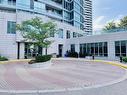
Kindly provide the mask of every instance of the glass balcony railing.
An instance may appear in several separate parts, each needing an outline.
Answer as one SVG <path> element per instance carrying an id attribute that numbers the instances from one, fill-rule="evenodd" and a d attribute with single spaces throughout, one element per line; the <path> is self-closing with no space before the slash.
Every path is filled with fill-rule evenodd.
<path id="1" fill-rule="evenodd" d="M 127 27 L 125 28 L 119 28 L 107 30 L 104 30 L 94 31 L 93 35 L 97 35 L 106 34 L 112 33 L 123 32 L 127 32 Z"/>
<path id="2" fill-rule="evenodd" d="M 55 7 L 59 7 L 62 8 L 62 4 L 58 3 L 53 0 L 48 0 L 48 3 L 47 0 L 41 0 L 47 4 L 57 6 Z"/>
<path id="3" fill-rule="evenodd" d="M 34 7 L 34 9 L 30 9 L 30 6 L 23 4 L 19 3 L 18 2 L 16 6 L 17 8 L 18 9 L 26 11 L 34 12 L 45 15 L 58 18 L 61 19 L 62 19 L 62 14 L 59 14 L 59 13 L 48 10 L 38 7 Z"/>
<path id="4" fill-rule="evenodd" d="M 49 11 L 45 11 L 49 14 L 56 15 L 62 17 L 62 14 L 58 14 L 57 12 Z"/>
<path id="5" fill-rule="evenodd" d="M 16 2 L 12 1 L 8 1 L 0 0 L 0 6 L 7 7 L 15 7 L 16 6 Z"/>
<path id="6" fill-rule="evenodd" d="M 126 32 L 127 30 L 127 28 L 116 28 L 116 29 L 104 30 L 106 31 L 103 30 L 104 33 L 108 33 L 119 32 Z"/>
<path id="7" fill-rule="evenodd" d="M 62 5 L 62 0 L 61 1 L 59 0 L 48 0 L 55 3 L 58 5 Z M 59 1 L 59 2 L 58 3 L 58 1 Z"/>

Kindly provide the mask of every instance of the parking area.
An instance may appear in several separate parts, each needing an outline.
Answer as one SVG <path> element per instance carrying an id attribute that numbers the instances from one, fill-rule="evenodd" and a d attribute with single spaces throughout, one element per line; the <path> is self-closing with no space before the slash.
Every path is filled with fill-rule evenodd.
<path id="1" fill-rule="evenodd" d="M 5 64 L 0 64 L 0 92 L 3 94 L 0 94 L 1 95 L 49 95 L 85 95 L 85 93 L 87 92 L 90 93 L 95 89 L 102 88 L 107 86 L 114 85 L 123 81 L 125 81 L 126 77 L 126 70 L 117 66 L 115 66 L 103 63 L 104 62 L 97 62 L 85 60 L 77 60 L 69 59 L 65 60 L 59 59 L 55 59 L 51 61 L 53 63 L 51 67 L 47 69 L 39 68 L 28 67 L 27 64 L 28 66 L 27 62 L 12 62 Z M 109 94 L 96 94 L 99 95 L 111 95 Z M 93 93 L 94 94 L 86 94 L 87 95 L 97 95 Z M 88 91 L 84 92 L 86 89 Z M 80 93 L 81 94 L 76 94 L 76 93 Z M 118 94 L 121 95 L 125 95 L 123 94 Z M 117 94 L 112 94 L 115 95 Z"/>

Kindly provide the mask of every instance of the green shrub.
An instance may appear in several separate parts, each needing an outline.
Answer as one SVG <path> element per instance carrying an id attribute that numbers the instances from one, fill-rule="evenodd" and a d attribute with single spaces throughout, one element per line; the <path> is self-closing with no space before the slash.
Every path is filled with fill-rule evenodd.
<path id="1" fill-rule="evenodd" d="M 7 61 L 8 59 L 6 57 L 0 56 L 0 61 Z"/>
<path id="2" fill-rule="evenodd" d="M 123 59 L 123 62 L 127 62 L 127 57 L 123 57 L 122 61 Z"/>
<path id="3" fill-rule="evenodd" d="M 79 58 L 78 57 L 78 53 L 76 52 L 68 52 L 67 57 Z"/>
<path id="4" fill-rule="evenodd" d="M 85 53 L 81 53 L 80 51 L 79 56 L 81 58 L 85 58 L 86 56 L 86 54 Z"/>
<path id="5" fill-rule="evenodd" d="M 45 55 L 43 56 L 39 56 L 35 57 L 35 61 L 38 62 L 45 62 L 50 60 L 52 56 L 53 55 Z"/>

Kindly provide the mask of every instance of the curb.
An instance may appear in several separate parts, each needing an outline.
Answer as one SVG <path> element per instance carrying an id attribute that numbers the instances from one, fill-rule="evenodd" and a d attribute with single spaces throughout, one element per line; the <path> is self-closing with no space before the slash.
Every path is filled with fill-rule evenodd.
<path id="1" fill-rule="evenodd" d="M 127 69 L 127 65 L 126 65 L 122 63 L 115 62 L 111 61 L 97 60 L 93 61 L 96 62 L 102 62 L 106 64 L 111 64 L 109 65 L 117 66 L 122 68 Z"/>
<path id="2" fill-rule="evenodd" d="M 0 61 L 0 64 L 5 64 L 11 62 L 27 62 L 31 60 L 32 59 L 22 59 L 18 60 L 14 60 L 4 61 Z"/>
<path id="3" fill-rule="evenodd" d="M 81 61 L 85 61 L 98 62 L 103 62 L 103 63 L 112 65 L 116 66 L 127 69 L 127 65 L 125 64 L 112 61 L 98 60 L 92 60 L 79 58 L 75 59 L 77 58 L 52 58 L 52 60 L 66 60 L 64 61 L 68 60 L 70 61 L 73 60 L 77 61 L 75 60 L 79 61 L 77 60 Z"/>

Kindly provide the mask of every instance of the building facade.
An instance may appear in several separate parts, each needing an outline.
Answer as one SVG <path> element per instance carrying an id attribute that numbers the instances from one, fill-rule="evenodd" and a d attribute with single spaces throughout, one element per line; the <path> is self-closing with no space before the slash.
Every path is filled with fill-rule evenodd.
<path id="1" fill-rule="evenodd" d="M 44 22 L 51 21 L 55 22 L 57 24 L 59 31 L 60 32 L 53 37 L 50 38 L 56 41 L 48 48 L 48 54 L 56 53 L 60 56 L 64 56 L 65 51 L 66 52 L 64 48 L 66 48 L 65 44 L 67 39 L 80 37 L 84 35 L 87 32 L 92 32 L 92 26 L 90 27 L 91 29 L 88 29 L 88 27 L 86 27 L 86 23 L 90 22 L 89 21 L 85 22 L 85 19 L 87 19 L 87 15 L 92 17 L 92 12 L 90 13 L 85 14 L 85 9 L 88 8 L 92 9 L 92 8 L 85 6 L 86 4 L 85 0 L 38 0 L 0 0 L 0 47 L 0 55 L 4 56 L 10 59 L 14 59 L 19 58 L 17 59 L 26 58 L 30 58 L 34 56 L 39 53 L 44 54 L 44 51 L 42 51 L 42 48 L 32 46 L 32 44 L 28 42 L 24 42 L 23 40 L 24 40 L 21 35 L 17 30 L 16 32 L 16 24 L 20 24 L 23 21 L 31 19 L 31 18 L 40 17 Z M 34 52 L 30 49 L 33 48 L 34 48 L 35 51 Z"/>
<path id="2" fill-rule="evenodd" d="M 120 58 L 120 56 L 125 57 L 127 56 L 127 30 L 123 31 L 115 32 L 105 34 L 95 35 L 90 35 L 90 36 L 88 35 L 84 37 L 81 37 L 77 39 L 78 38 L 73 38 L 68 40 L 65 45 L 69 47 L 66 47 L 66 50 L 71 50 L 73 48 L 75 49 L 72 51 L 76 51 L 78 53 L 85 54 L 90 55 L 88 56 L 94 55 L 96 59 L 111 60 L 119 60 Z"/>
<path id="3" fill-rule="evenodd" d="M 45 22 L 50 21 L 52 21 L 57 24 L 59 31 L 59 32 L 49 39 L 55 40 L 54 41 L 54 42 L 48 49 L 48 54 L 52 54 L 55 53 L 61 57 L 65 57 L 66 51 L 74 51 L 78 53 L 90 55 L 94 55 L 96 59 L 102 59 L 115 60 L 119 59 L 120 56 L 127 56 L 127 30 L 114 33 L 110 33 L 98 35 L 87 35 L 87 34 L 92 32 L 92 4 L 91 0 L 47 0 L 35 0 L 0 0 L 0 55 L 4 56 L 10 59 L 18 59 L 31 58 L 37 55 L 38 54 L 45 54 L 45 49 L 42 50 L 42 47 L 37 47 L 33 46 L 30 42 L 25 42 L 23 38 L 20 33 L 20 32 L 16 31 L 16 24 L 20 24 L 23 21 L 28 20 L 32 18 L 39 17 Z"/>
<path id="4" fill-rule="evenodd" d="M 49 39 L 55 40 L 54 41 L 54 42 L 48 49 L 48 54 L 52 54 L 55 53 L 61 57 L 65 57 L 66 51 L 74 51 L 78 53 L 90 55 L 94 55 L 96 59 L 102 59 L 115 60 L 119 59 L 120 56 L 127 56 L 127 31 L 125 30 L 126 31 L 121 30 L 120 32 L 103 34 L 101 35 L 89 35 L 87 34 L 92 32 L 92 4 L 91 0 L 47 0 L 35 0 L 0 0 L 0 55 L 6 57 L 10 59 L 18 59 L 31 58 L 38 54 L 45 54 L 45 49 L 42 50 L 42 47 L 37 47 L 33 46 L 30 42 L 25 42 L 23 38 L 20 33 L 20 32 L 16 31 L 16 24 L 20 24 L 23 21 L 28 20 L 32 18 L 39 17 L 45 22 L 50 21 L 52 21 L 57 24 L 59 31 L 59 32 Z"/>

